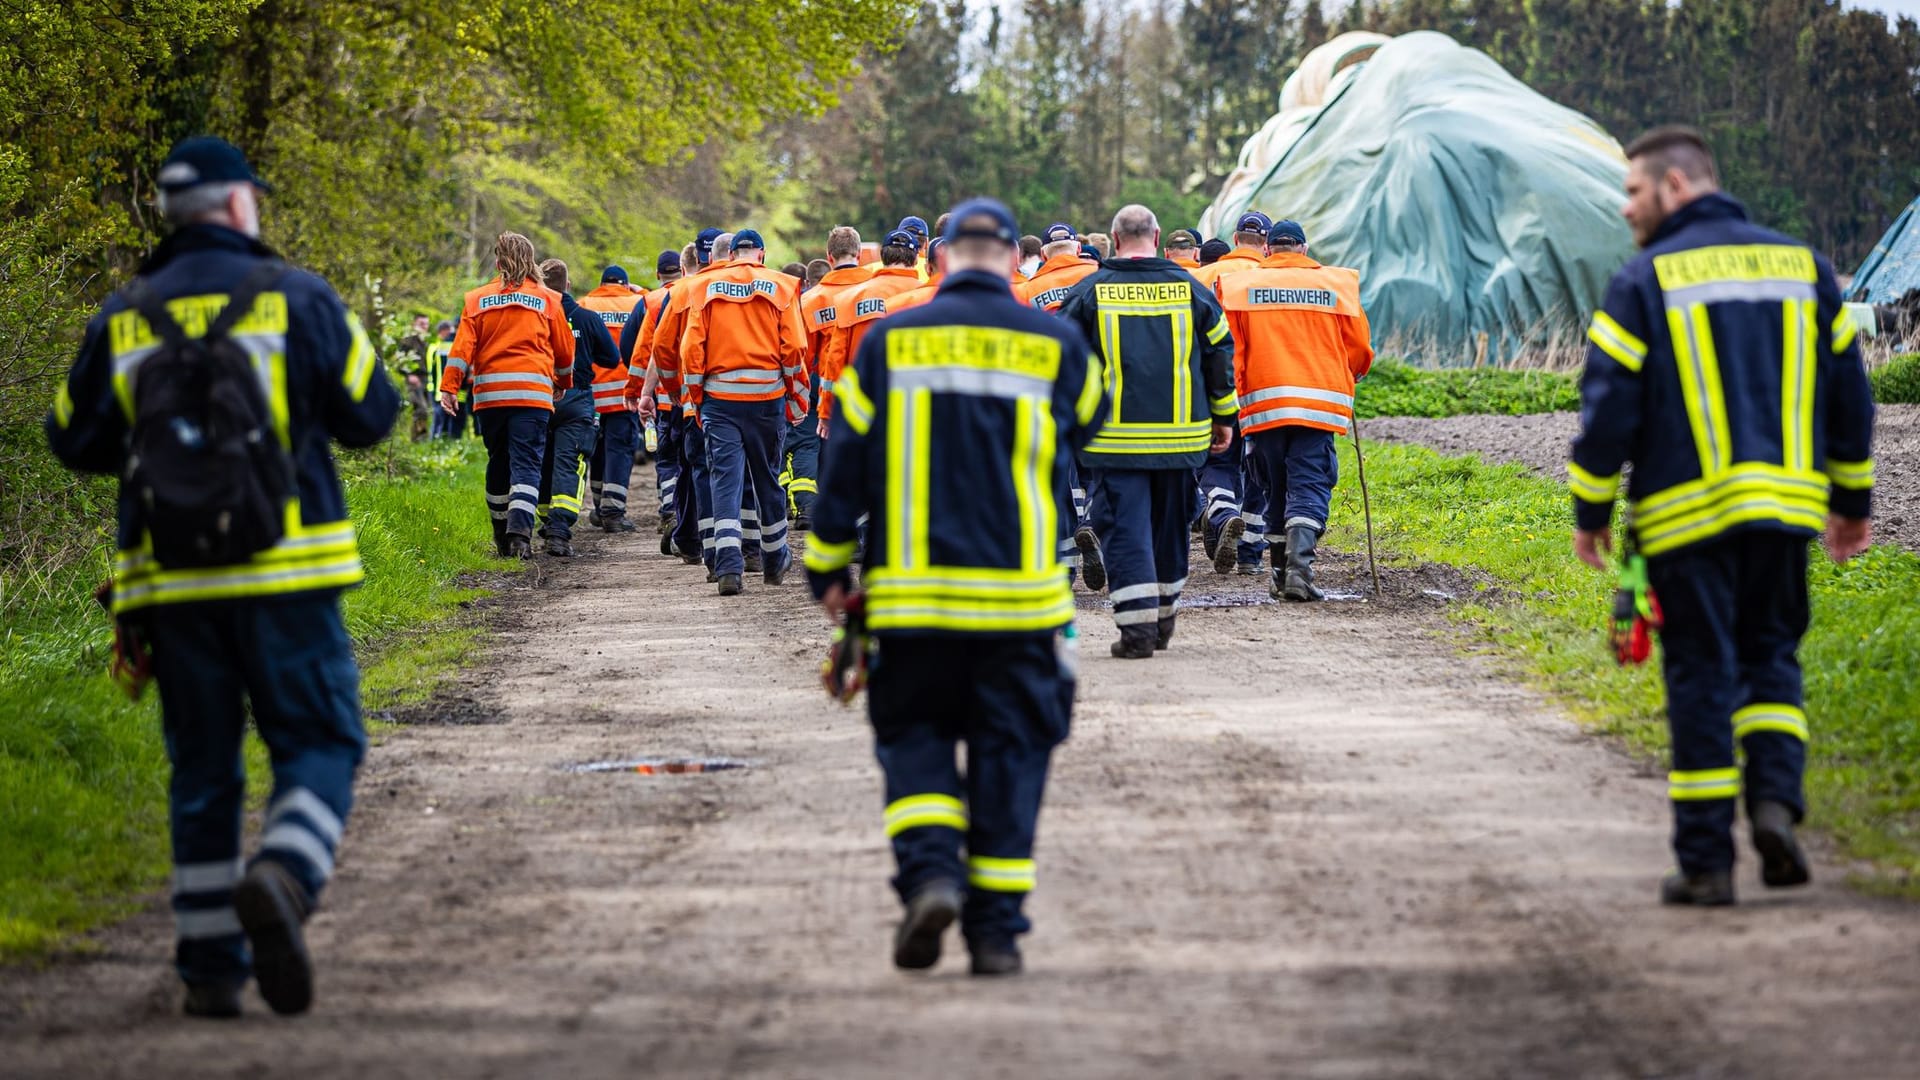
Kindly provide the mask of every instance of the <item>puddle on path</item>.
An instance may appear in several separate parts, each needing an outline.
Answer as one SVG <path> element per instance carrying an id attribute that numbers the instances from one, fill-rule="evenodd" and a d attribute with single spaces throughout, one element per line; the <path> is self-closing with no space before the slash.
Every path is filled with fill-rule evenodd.
<path id="1" fill-rule="evenodd" d="M 573 773 L 634 773 L 640 775 L 684 775 L 744 769 L 754 764 L 746 760 L 721 757 L 704 758 L 650 758 L 582 763 L 565 766 L 564 770 Z"/>

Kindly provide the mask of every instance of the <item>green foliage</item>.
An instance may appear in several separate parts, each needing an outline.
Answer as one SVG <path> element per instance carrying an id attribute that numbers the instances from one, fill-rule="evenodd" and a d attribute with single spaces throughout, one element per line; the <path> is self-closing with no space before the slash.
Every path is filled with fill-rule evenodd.
<path id="1" fill-rule="evenodd" d="M 1425 369 L 1394 361 L 1381 361 L 1358 384 L 1355 406 L 1359 418 L 1399 416 L 1436 417 L 1476 414 L 1522 415 L 1579 409 L 1578 387 L 1573 377 L 1553 372 L 1481 368 Z"/>
<path id="2" fill-rule="evenodd" d="M 1422 448 L 1375 443 L 1366 448 L 1373 515 L 1380 544 L 1401 560 L 1453 565 L 1486 582 L 1457 613 L 1483 642 L 1601 731 L 1623 737 L 1640 752 L 1663 754 L 1667 736 L 1657 666 L 1616 667 L 1604 639 L 1613 581 L 1580 565 L 1569 553 L 1570 517 L 1565 486 L 1531 475 L 1518 466 L 1485 464 L 1474 458 L 1448 458 Z M 1920 785 L 1914 782 L 1915 761 L 1920 761 L 1920 683 L 1910 676 L 1920 662 L 1920 610 L 1910 600 L 1920 589 L 1920 556 L 1883 546 L 1842 567 L 1816 555 L 1811 573 L 1813 625 L 1801 652 L 1814 735 L 1807 783 L 1813 820 L 1831 833 L 1848 854 L 1874 860 L 1874 887 L 1920 895 Z M 1343 484 L 1329 542 L 1353 551 L 1363 543 L 1357 495 Z M 1342 445 L 1343 476 L 1354 476 L 1350 446 Z"/>
<path id="3" fill-rule="evenodd" d="M 1869 375 L 1875 402 L 1882 404 L 1920 404 L 1920 354 L 1905 354 L 1870 370 Z"/>
<path id="4" fill-rule="evenodd" d="M 130 703 L 104 673 L 112 642 L 108 620 L 89 597 L 96 575 L 76 569 L 7 608 L 0 638 L 0 958 L 38 952 L 59 939 L 130 911 L 131 898 L 161 881 L 168 868 L 165 806 L 167 767 L 158 729 L 157 694 Z M 461 602 L 481 594 L 462 579 L 479 570 L 505 571 L 510 565 L 491 556 L 490 528 L 476 502 L 484 461 L 472 443 L 394 444 L 342 460 L 368 584 L 346 595 L 347 622 L 361 653 L 381 655 L 363 680 L 363 703 L 371 711 L 420 698 L 460 662 L 474 632 L 440 633 Z M 430 648 L 410 645 L 430 636 Z"/>

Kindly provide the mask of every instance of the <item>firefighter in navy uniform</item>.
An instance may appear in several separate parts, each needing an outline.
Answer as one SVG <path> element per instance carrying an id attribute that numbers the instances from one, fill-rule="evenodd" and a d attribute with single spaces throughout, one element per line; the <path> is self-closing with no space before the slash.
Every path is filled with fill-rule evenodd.
<path id="1" fill-rule="evenodd" d="M 1211 291 L 1170 260 L 1157 256 L 1161 230 L 1147 207 L 1129 204 L 1117 213 L 1111 225 L 1116 254 L 1071 289 L 1058 312 L 1096 342 L 1108 391 L 1115 395 L 1113 418 L 1078 456 L 1089 494 L 1088 515 L 1103 553 L 1110 599 L 1120 636 L 1110 649 L 1115 658 L 1144 659 L 1167 647 L 1174 633 L 1176 604 L 1189 573 L 1189 524 L 1195 513 L 1193 470 L 1232 441 L 1237 406 L 1232 373 L 1233 344 L 1225 314 Z"/>
<path id="2" fill-rule="evenodd" d="M 147 514 L 123 480 L 111 607 L 118 621 L 149 641 L 171 771 L 169 792 L 177 971 L 188 986 L 184 1009 L 193 1016 L 239 1015 L 239 991 L 251 974 L 276 1013 L 299 1013 L 312 1002 L 312 968 L 301 928 L 332 872 L 366 739 L 361 723 L 357 670 L 338 595 L 364 577 L 353 529 L 327 442 L 360 448 L 378 443 L 393 426 L 400 400 L 362 329 L 324 280 L 286 266 L 258 240 L 257 181 L 238 148 L 204 136 L 176 145 L 158 175 L 161 212 L 176 229 L 139 271 L 153 309 L 163 304 L 186 338 L 202 338 L 236 292 L 252 291 L 256 298 L 227 334 L 257 370 L 272 428 L 293 465 L 281 539 L 232 565 L 167 565 L 158 555 Z M 135 419 L 160 387 L 142 386 L 142 369 L 158 373 L 164 334 L 117 293 L 90 322 L 77 361 L 59 390 L 46 426 L 51 449 L 69 467 L 89 473 L 125 474 Z M 240 856 L 246 792 L 241 744 L 249 715 L 268 748 L 274 780 L 258 851 L 244 867 Z"/>
<path id="3" fill-rule="evenodd" d="M 1704 140 L 1689 128 L 1661 128 L 1630 145 L 1625 213 L 1644 251 L 1617 274 L 1589 329 L 1590 348 L 1582 385 L 1582 425 L 1569 468 L 1576 515 L 1575 552 L 1587 564 L 1604 569 L 1611 544 L 1610 521 L 1623 467 L 1631 462 L 1629 527 L 1664 617 L 1663 661 L 1672 749 L 1670 784 L 1678 869 L 1662 882 L 1661 898 L 1669 904 L 1733 904 L 1736 804 L 1744 799 L 1764 885 L 1803 885 L 1811 875 L 1793 831 L 1806 813 L 1802 779 L 1809 733 L 1797 649 L 1808 624 L 1807 543 L 1824 532 L 1832 558 L 1845 561 L 1870 543 L 1872 401 L 1868 382 L 1829 262 L 1805 245 L 1750 223 L 1742 206 L 1718 190 L 1715 163 Z"/>
<path id="4" fill-rule="evenodd" d="M 886 788 L 885 826 L 898 864 L 894 885 L 907 910 L 893 942 L 896 966 L 922 970 L 938 962 L 944 930 L 958 917 L 978 975 L 1013 974 L 1023 966 L 1015 939 L 1030 928 L 1020 909 L 1034 882 L 1033 839 L 1051 751 L 1067 734 L 1073 689 L 1070 586 L 1058 556 L 1058 513 L 1066 497 L 1067 461 L 1098 430 L 1108 408 L 1103 383 L 1078 328 L 1016 302 L 1008 284 L 1019 262 L 1019 232 L 1010 211 L 994 201 L 977 199 L 955 208 L 944 231 L 948 274 L 935 300 L 878 322 L 842 373 L 805 562 L 814 594 L 836 619 L 846 604 L 859 520 L 870 513 L 863 570 L 865 620 L 877 643 L 868 701 Z M 965 777 L 956 764 L 957 743 L 968 752 Z"/>

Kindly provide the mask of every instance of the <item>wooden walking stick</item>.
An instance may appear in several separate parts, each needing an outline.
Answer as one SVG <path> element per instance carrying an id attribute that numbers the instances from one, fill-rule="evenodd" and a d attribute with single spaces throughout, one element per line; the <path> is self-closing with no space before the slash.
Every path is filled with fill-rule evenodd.
<path id="1" fill-rule="evenodd" d="M 1375 552 L 1374 532 L 1370 504 L 1370 494 L 1366 478 L 1359 428 L 1358 416 L 1352 421 L 1351 436 L 1355 450 L 1358 475 L 1363 499 L 1363 510 L 1365 522 L 1368 564 L 1375 597 L 1380 597 L 1382 593 Z"/>

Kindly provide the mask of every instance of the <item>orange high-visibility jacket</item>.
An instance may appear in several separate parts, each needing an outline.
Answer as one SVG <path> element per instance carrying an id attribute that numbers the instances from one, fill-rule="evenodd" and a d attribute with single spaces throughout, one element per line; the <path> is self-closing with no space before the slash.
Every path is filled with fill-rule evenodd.
<path id="1" fill-rule="evenodd" d="M 1373 358 L 1368 321 L 1359 301 L 1358 273 L 1351 269 L 1324 266 L 1302 254 L 1276 253 L 1254 267 L 1220 276 L 1217 286 L 1236 344 L 1233 367 L 1243 436 L 1290 424 L 1345 434 L 1352 424 L 1355 380 L 1368 372 Z"/>
<path id="2" fill-rule="evenodd" d="M 866 282 L 842 293 L 838 302 L 834 322 L 819 362 L 820 390 L 819 417 L 824 420 L 831 419 L 834 383 L 853 360 L 872 323 L 888 314 L 892 298 L 916 288 L 921 284 L 917 271 L 910 267 L 882 267 Z"/>
<path id="3" fill-rule="evenodd" d="M 1099 269 L 1098 264 L 1081 259 L 1077 254 L 1063 254 L 1048 259 L 1037 268 L 1033 276 L 1023 283 L 1017 283 L 1013 286 L 1016 297 L 1025 303 L 1045 311 L 1056 311 L 1070 289 L 1082 279 Z"/>
<path id="4" fill-rule="evenodd" d="M 808 361 L 811 374 L 818 375 L 829 337 L 837 315 L 837 304 L 847 291 L 871 279 L 873 272 L 865 267 L 847 266 L 830 270 L 815 287 L 801 296 L 802 323 L 808 337 Z"/>
<path id="5" fill-rule="evenodd" d="M 705 398 L 749 402 L 787 400 L 787 418 L 790 423 L 806 418 L 810 395 L 805 363 L 805 333 L 800 321 L 798 280 L 747 261 L 737 261 L 706 279 L 690 302 L 691 310 L 682 345 L 681 378 L 689 399 L 696 408 Z"/>
<path id="6" fill-rule="evenodd" d="M 578 299 L 579 305 L 599 315 L 616 345 L 634 309 L 642 300 L 642 294 L 626 286 L 615 283 L 604 283 Z M 592 387 L 595 411 L 602 414 L 628 411 L 625 395 L 630 372 L 624 361 L 617 367 L 609 370 L 595 366 Z"/>
<path id="7" fill-rule="evenodd" d="M 624 358 L 629 372 L 627 396 L 636 400 L 643 391 L 646 370 L 650 361 L 654 335 L 671 295 L 674 282 L 646 292 L 643 322 L 633 341 L 631 349 Z M 671 409 L 673 402 L 663 385 L 656 381 L 655 403 L 662 409 Z"/>
<path id="8" fill-rule="evenodd" d="M 1198 268 L 1192 271 L 1197 280 L 1218 292 L 1218 279 L 1227 273 L 1251 269 L 1259 266 L 1265 257 L 1259 249 L 1248 247 L 1237 247 L 1213 263 Z"/>
<path id="9" fill-rule="evenodd" d="M 686 415 L 693 415 L 694 409 L 685 392 L 681 367 L 684 334 L 691 314 L 692 304 L 709 278 L 730 266 L 731 262 L 715 262 L 674 284 L 650 342 L 651 363 L 658 369 L 660 393 L 665 395 L 671 406 L 679 406 Z"/>
<path id="10" fill-rule="evenodd" d="M 1191 272 L 1200 269 L 1201 265 L 1197 259 L 1187 258 L 1169 257 L 1169 260 L 1178 266 Z"/>
<path id="11" fill-rule="evenodd" d="M 889 301 L 888 310 L 889 315 L 925 304 L 933 298 L 945 276 L 936 274 L 925 284 L 900 294 Z"/>
<path id="12" fill-rule="evenodd" d="M 533 407 L 552 411 L 555 391 L 570 389 L 574 354 L 574 333 L 563 312 L 560 296 L 531 278 L 511 288 L 498 280 L 467 292 L 459 324 L 442 376 L 440 392 L 458 394 L 465 383 L 472 382 L 474 410 L 502 407 Z"/>

